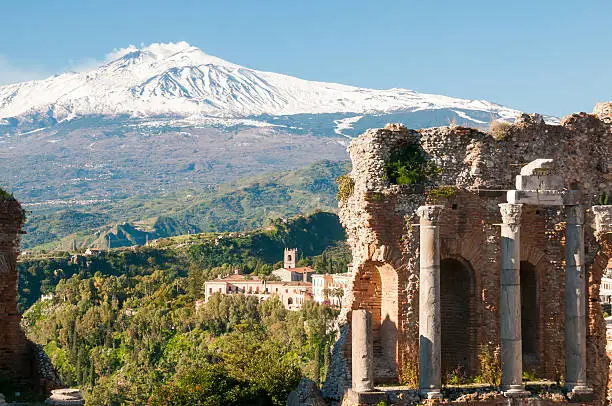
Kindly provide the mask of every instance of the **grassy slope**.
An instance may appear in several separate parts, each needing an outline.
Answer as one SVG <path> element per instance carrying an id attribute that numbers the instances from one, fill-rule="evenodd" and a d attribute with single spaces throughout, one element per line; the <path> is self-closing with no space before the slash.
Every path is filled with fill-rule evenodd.
<path id="1" fill-rule="evenodd" d="M 335 179 L 340 175 L 349 171 L 351 164 L 347 162 L 321 161 L 302 169 L 247 178 L 203 190 L 188 190 L 156 197 L 146 196 L 133 197 L 119 201 L 82 207 L 77 209 L 52 209 L 33 211 L 26 226 L 27 235 L 24 239 L 24 247 L 30 249 L 71 249 L 76 242 L 77 247 L 97 246 L 106 248 L 109 235 L 113 247 L 141 244 L 150 239 L 190 233 L 207 232 L 240 231 L 252 229 L 265 225 L 268 219 L 312 213 L 317 210 L 333 211 L 337 208 Z"/>

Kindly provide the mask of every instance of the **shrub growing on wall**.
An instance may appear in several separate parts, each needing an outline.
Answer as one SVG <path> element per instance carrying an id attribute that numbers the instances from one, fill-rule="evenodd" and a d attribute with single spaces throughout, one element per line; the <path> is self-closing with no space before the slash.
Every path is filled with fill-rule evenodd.
<path id="1" fill-rule="evenodd" d="M 386 175 L 391 184 L 406 185 L 420 184 L 438 174 L 439 170 L 433 161 L 427 159 L 426 155 L 418 145 L 412 144 L 407 144 L 402 146 L 393 152 L 389 160 L 385 166 Z"/>
<path id="2" fill-rule="evenodd" d="M 506 138 L 508 132 L 512 125 L 507 122 L 499 120 L 492 120 L 489 125 L 489 131 L 491 135 L 495 140 L 500 141 Z"/>
<path id="3" fill-rule="evenodd" d="M 12 194 L 8 192 L 1 188 L 0 189 L 0 201 L 5 200 L 15 200 Z"/>
<path id="4" fill-rule="evenodd" d="M 346 202 L 351 195 L 353 194 L 354 190 L 354 182 L 352 178 L 347 174 L 337 177 L 338 189 L 337 196 L 337 200 L 342 202 Z"/>

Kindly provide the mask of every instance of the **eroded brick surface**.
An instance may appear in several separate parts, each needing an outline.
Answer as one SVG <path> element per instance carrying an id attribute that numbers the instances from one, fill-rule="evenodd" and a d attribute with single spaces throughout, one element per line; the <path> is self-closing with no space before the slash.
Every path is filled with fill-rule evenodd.
<path id="1" fill-rule="evenodd" d="M 20 238 L 24 221 L 24 214 L 19 203 L 14 200 L 0 200 L 0 348 L 0 378 L 14 386 L 15 391 L 31 391 L 45 393 L 62 386 L 61 382 L 49 360 L 41 347 L 34 344 L 27 339 L 20 325 L 21 317 L 17 309 L 17 301 L 18 273 L 16 263 L 19 252 Z"/>
<path id="2" fill-rule="evenodd" d="M 23 216 L 20 205 L 15 201 L 0 201 L 0 323 L 1 327 L 0 332 L 0 374 L 11 377 L 24 378 L 31 376 L 31 367 L 26 338 L 20 327 L 20 316 L 17 310 L 17 287 L 18 277 L 16 263 L 19 246 L 19 239 L 23 223 Z"/>

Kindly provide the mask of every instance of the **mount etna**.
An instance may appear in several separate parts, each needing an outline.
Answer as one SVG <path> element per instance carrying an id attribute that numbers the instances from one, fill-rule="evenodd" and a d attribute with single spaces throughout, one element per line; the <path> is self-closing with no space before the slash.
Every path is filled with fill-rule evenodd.
<path id="1" fill-rule="evenodd" d="M 389 122 L 400 122 L 412 128 L 455 124 L 484 127 L 493 119 L 513 120 L 520 112 L 483 100 L 467 100 L 421 93 L 403 89 L 373 90 L 338 84 L 308 81 L 280 74 L 249 69 L 206 54 L 196 47 L 182 42 L 127 48 L 113 53 L 114 57 L 95 69 L 61 74 L 46 79 L 0 86 L 0 182 L 35 213 L 94 212 L 96 205 L 116 204 L 139 195 L 144 200 L 208 192 L 221 184 L 267 173 L 299 169 L 318 161 L 341 161 L 346 159 L 346 146 L 350 139 L 368 128 L 382 126 Z M 143 220 L 126 211 L 126 221 Z"/>

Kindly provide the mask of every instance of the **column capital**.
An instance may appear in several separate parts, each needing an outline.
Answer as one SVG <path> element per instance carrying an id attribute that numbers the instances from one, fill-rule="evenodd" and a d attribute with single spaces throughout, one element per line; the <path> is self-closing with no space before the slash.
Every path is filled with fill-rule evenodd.
<path id="1" fill-rule="evenodd" d="M 579 205 L 569 205 L 565 206 L 566 212 L 567 224 L 573 224 L 580 225 L 584 224 L 584 207 Z"/>
<path id="2" fill-rule="evenodd" d="M 419 207 L 416 212 L 419 217 L 435 224 L 437 223 L 444 207 L 445 206 L 439 205 L 425 205 Z"/>
<path id="3" fill-rule="evenodd" d="M 504 224 L 516 225 L 520 224 L 521 220 L 522 208 L 523 204 L 503 203 L 499 204 L 502 220 Z"/>

